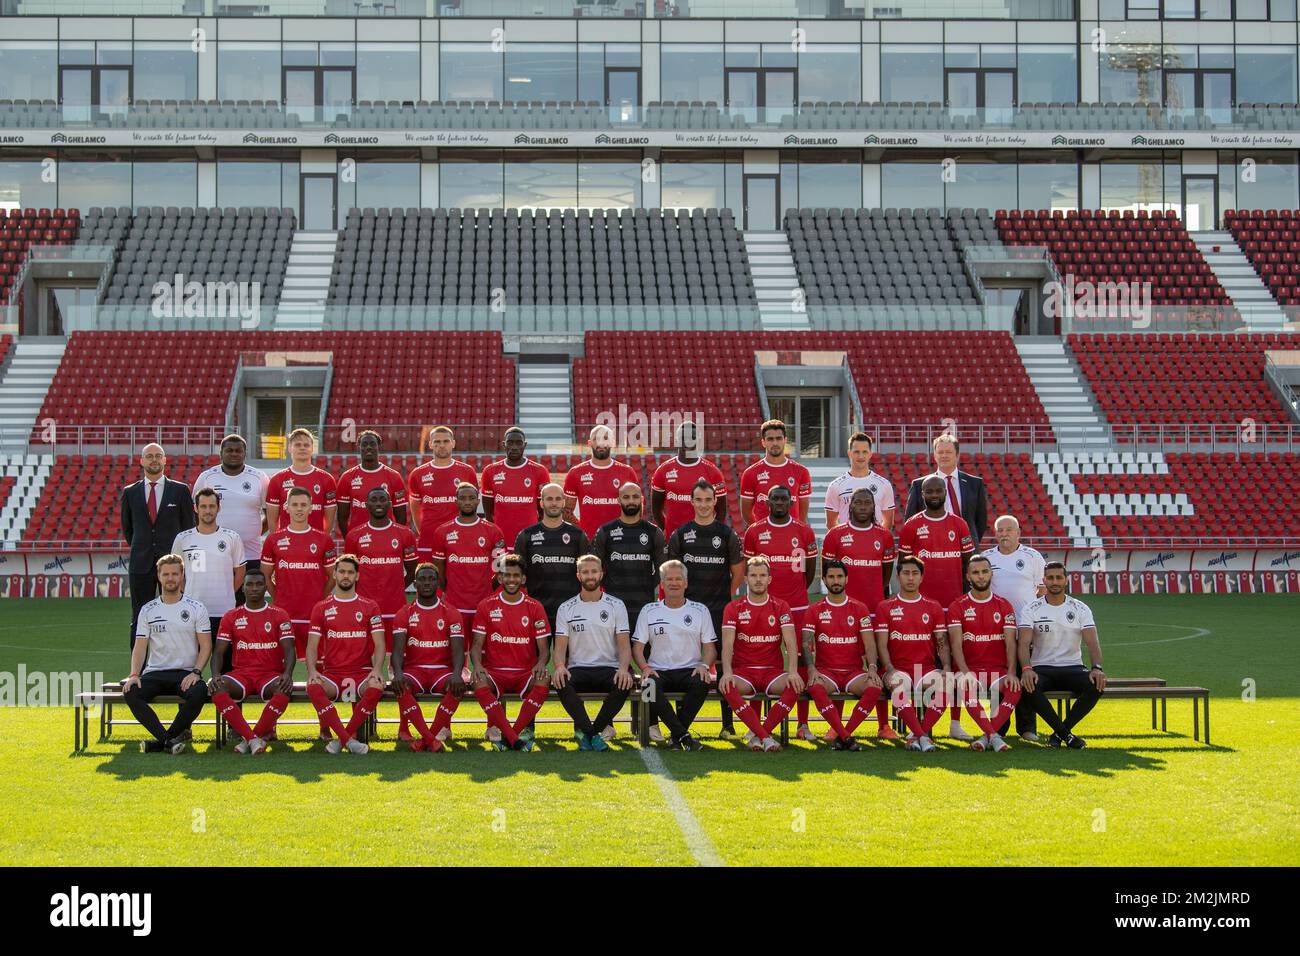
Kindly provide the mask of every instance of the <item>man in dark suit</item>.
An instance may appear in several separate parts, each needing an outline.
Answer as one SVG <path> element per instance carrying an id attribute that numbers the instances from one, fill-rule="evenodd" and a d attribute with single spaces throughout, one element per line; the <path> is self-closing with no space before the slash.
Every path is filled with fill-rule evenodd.
<path id="1" fill-rule="evenodd" d="M 943 480 L 947 489 L 946 511 L 960 515 L 969 527 L 976 552 L 981 551 L 981 542 L 987 529 L 990 508 L 987 488 L 979 477 L 960 471 L 958 467 L 959 443 L 955 436 L 945 432 L 933 440 L 933 451 L 936 470 L 932 474 Z M 929 475 L 914 478 L 909 491 L 905 519 L 924 509 L 921 493 L 922 483 Z M 960 707 L 951 707 L 950 712 L 950 736 L 962 742 L 974 739 L 960 726 Z"/>
<path id="2" fill-rule="evenodd" d="M 134 646 L 137 616 L 141 608 L 157 596 L 156 562 L 171 552 L 174 539 L 180 532 L 194 527 L 196 523 L 193 501 L 187 485 L 164 477 L 166 458 L 163 448 L 154 442 L 144 446 L 140 460 L 144 475 L 140 480 L 126 487 L 121 495 L 121 526 L 123 538 L 131 546 L 128 569 L 132 603 L 131 645 Z"/>
<path id="3" fill-rule="evenodd" d="M 959 444 L 954 436 L 946 433 L 938 436 L 933 443 L 936 468 L 934 474 L 943 479 L 947 488 L 947 511 L 961 515 L 970 528 L 976 551 L 981 550 L 981 542 L 987 530 L 990 507 L 988 493 L 984 482 L 979 477 L 958 470 Z M 914 479 L 911 484 L 905 511 L 905 520 L 925 508 L 921 495 L 921 484 L 928 474 Z"/>

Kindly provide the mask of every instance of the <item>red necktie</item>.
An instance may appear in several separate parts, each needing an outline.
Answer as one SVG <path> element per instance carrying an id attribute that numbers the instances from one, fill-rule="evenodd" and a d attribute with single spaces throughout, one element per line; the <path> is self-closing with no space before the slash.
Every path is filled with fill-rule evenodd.
<path id="1" fill-rule="evenodd" d="M 156 487 L 156 483 L 152 482 L 149 484 L 148 509 L 151 522 L 156 522 L 157 514 Z"/>
<path id="2" fill-rule="evenodd" d="M 951 513 L 960 516 L 961 510 L 954 485 L 953 478 L 950 474 L 946 479 L 950 509 Z"/>

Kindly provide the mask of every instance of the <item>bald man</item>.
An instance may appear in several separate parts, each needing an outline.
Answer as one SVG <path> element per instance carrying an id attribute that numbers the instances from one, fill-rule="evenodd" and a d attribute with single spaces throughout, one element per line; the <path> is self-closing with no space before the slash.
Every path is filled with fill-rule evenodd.
<path id="1" fill-rule="evenodd" d="M 196 527 L 194 504 L 187 485 L 165 477 L 166 455 L 161 445 L 151 442 L 142 449 L 140 460 L 143 476 L 123 490 L 120 501 L 121 533 L 130 550 L 128 570 L 132 604 L 129 649 L 134 647 L 137 618 L 140 608 L 157 596 L 156 566 L 159 559 L 171 553 L 175 537 L 181 532 Z"/>
<path id="2" fill-rule="evenodd" d="M 565 489 L 557 483 L 550 482 L 542 486 L 540 493 L 542 520 L 519 531 L 514 543 L 514 551 L 524 562 L 527 594 L 541 603 L 545 609 L 551 629 L 554 634 L 557 612 L 563 603 L 578 594 L 577 559 L 591 550 L 591 541 L 579 526 L 565 519 Z"/>
<path id="3" fill-rule="evenodd" d="M 659 583 L 659 568 L 667 559 L 667 541 L 663 531 L 644 516 L 644 500 L 640 486 L 634 482 L 627 482 L 619 490 L 620 515 L 600 527 L 594 539 L 592 550 L 602 561 L 604 568 L 604 590 L 625 602 L 631 632 L 635 633 L 641 609 L 655 600 Z"/>

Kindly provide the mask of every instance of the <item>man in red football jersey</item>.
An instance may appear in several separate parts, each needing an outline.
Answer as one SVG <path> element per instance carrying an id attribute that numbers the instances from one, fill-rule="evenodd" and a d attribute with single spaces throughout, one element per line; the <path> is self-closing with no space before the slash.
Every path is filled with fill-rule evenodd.
<path id="1" fill-rule="evenodd" d="M 975 549 L 969 527 L 961 516 L 948 510 L 946 484 L 939 475 L 931 475 L 921 480 L 921 491 L 924 508 L 906 520 L 899 534 L 898 549 L 899 556 L 914 555 L 923 560 L 925 571 L 922 592 L 924 596 L 936 601 L 946 610 L 964 592 L 966 565 Z M 949 737 L 968 742 L 973 739 L 960 725 L 960 706 L 951 708 Z"/>
<path id="2" fill-rule="evenodd" d="M 851 598 L 864 604 L 874 615 L 878 606 L 888 592 L 896 554 L 893 533 L 875 522 L 876 498 L 868 487 L 860 487 L 852 493 L 848 507 L 848 520 L 831 528 L 824 537 L 821 548 L 823 561 L 836 560 L 843 564 L 848 574 L 846 594 Z M 876 703 L 877 735 L 880 739 L 895 740 L 899 737 L 888 722 L 888 697 L 883 695 Z"/>
<path id="3" fill-rule="evenodd" d="M 722 630 L 722 673 L 718 685 L 719 692 L 751 732 L 745 741 L 751 750 L 777 751 L 781 745 L 772 735 L 773 730 L 787 715 L 806 686 L 798 671 L 798 647 L 795 626 L 787 603 L 769 592 L 772 575 L 771 565 L 767 557 L 753 556 L 748 559 L 746 567 L 747 595 L 729 603 L 724 611 Z M 759 693 L 770 696 L 780 695 L 763 722 L 758 715 L 745 698 Z"/>
<path id="4" fill-rule="evenodd" d="M 222 660 L 230 652 L 231 669 L 224 674 L 215 676 L 210 684 L 213 703 L 219 714 L 242 738 L 234 749 L 241 754 L 260 754 L 266 750 L 266 741 L 289 702 L 292 692 L 295 661 L 294 632 L 289 616 L 283 609 L 266 603 L 267 580 L 260 568 L 252 568 L 245 575 L 245 604 L 229 611 L 222 617 L 217 633 L 219 652 L 214 661 Z M 266 704 L 255 727 L 250 727 L 236 703 L 247 698 L 250 693 L 259 695 Z"/>
<path id="5" fill-rule="evenodd" d="M 314 464 L 316 445 L 315 438 L 307 428 L 296 428 L 287 436 L 291 465 L 272 476 L 268 486 L 265 506 L 267 527 L 275 531 L 284 528 L 289 521 L 283 507 L 290 492 L 297 487 L 305 488 L 310 493 L 311 505 L 310 525 L 317 530 L 331 534 L 336 526 L 336 483 L 331 475 Z"/>
<path id="6" fill-rule="evenodd" d="M 798 520 L 806 524 L 812 495 L 811 475 L 806 467 L 788 458 L 786 451 L 786 426 L 782 421 L 774 419 L 763 423 L 760 429 L 761 440 L 765 450 L 765 456 L 742 472 L 739 491 L 744 522 L 749 524 L 767 517 L 769 491 L 776 486 L 784 486 L 798 503 Z"/>
<path id="7" fill-rule="evenodd" d="M 474 619 L 471 663 L 474 692 L 489 721 L 489 739 L 497 750 L 533 750 L 533 737 L 526 730 L 549 693 L 550 678 L 548 671 L 550 629 L 545 610 L 540 602 L 524 594 L 525 569 L 523 559 L 511 552 L 501 557 L 499 575 L 501 590 L 480 603 Z M 513 727 L 508 720 L 499 696 L 506 693 L 520 694 L 525 698 Z"/>
<path id="8" fill-rule="evenodd" d="M 551 481 L 550 473 L 544 465 L 525 456 L 527 441 L 523 429 L 513 425 L 504 435 L 505 458 L 494 462 L 484 469 L 481 479 L 481 491 L 485 518 L 499 527 L 506 541 L 512 546 L 520 531 L 536 523 L 540 518 L 540 495 L 542 487 Z"/>
<path id="9" fill-rule="evenodd" d="M 431 561 L 433 534 L 441 525 L 455 518 L 458 513 L 456 495 L 460 484 L 469 483 L 478 488 L 478 475 L 472 466 L 451 456 L 455 446 L 454 432 L 449 426 L 441 425 L 430 431 L 428 442 L 434 457 L 412 470 L 408 478 L 409 503 L 417 535 L 417 552 L 420 561 Z"/>
<path id="10" fill-rule="evenodd" d="M 815 532 L 807 525 L 790 517 L 793 501 L 789 489 L 782 484 L 771 487 L 767 503 L 770 513 L 749 526 L 743 538 L 743 552 L 746 557 L 761 555 L 769 560 L 771 568 L 771 592 L 789 605 L 796 634 L 801 634 L 808 605 L 808 591 L 816 576 L 818 548 Z M 800 698 L 797 705 L 797 738 L 811 741 L 816 739 L 808 725 L 808 701 Z M 801 669 L 800 676 L 806 680 L 806 672 Z"/>
<path id="11" fill-rule="evenodd" d="M 368 745 L 356 738 L 356 733 L 374 710 L 382 696 L 384 648 L 382 618 L 379 608 L 374 602 L 355 593 L 361 563 L 354 555 L 344 553 L 335 563 L 335 591 L 313 608 L 306 658 L 307 676 L 306 691 L 320 718 L 337 736 L 325 746 L 328 753 L 337 754 L 345 747 L 351 754 L 368 753 Z M 355 701 L 349 723 L 344 726 L 332 702 L 340 699 Z"/>
<path id="12" fill-rule="evenodd" d="M 431 558 L 444 588 L 444 600 L 461 614 L 465 621 L 472 622 L 480 603 L 491 595 L 496 561 L 507 549 L 501 530 L 494 524 L 478 515 L 479 495 L 476 487 L 466 481 L 457 489 L 455 499 L 459 512 L 456 518 L 441 525 L 431 539 Z"/>
<path id="13" fill-rule="evenodd" d="M 852 738 L 853 731 L 871 712 L 880 697 L 883 685 L 877 671 L 877 654 L 870 612 L 865 605 L 846 594 L 848 574 L 842 561 L 822 559 L 822 578 L 828 595 L 809 609 L 802 632 L 803 657 L 806 663 L 808 693 L 831 729 L 833 749 L 856 751 L 862 749 Z M 860 696 L 847 724 L 843 723 L 837 703 L 830 699 L 829 693 L 846 693 Z"/>
<path id="14" fill-rule="evenodd" d="M 908 749 L 929 752 L 936 749 L 929 732 L 945 709 L 946 673 L 950 666 L 944 611 L 938 603 L 921 595 L 923 576 L 926 570 L 924 562 L 914 555 L 905 555 L 898 560 L 899 594 L 881 602 L 874 617 L 879 666 L 896 711 L 911 731 L 907 744 Z M 916 708 L 918 702 L 925 704 L 923 718 L 918 718 Z"/>
<path id="15" fill-rule="evenodd" d="M 966 573 L 971 589 L 949 607 L 947 618 L 957 697 L 984 733 L 970 743 L 972 750 L 1001 752 L 1011 749 L 997 731 L 1009 717 L 1021 697 L 1019 682 L 1016 677 L 1017 627 L 1014 608 L 1007 599 L 992 593 L 993 566 L 985 556 L 977 554 L 969 560 Z M 988 717 L 978 701 L 981 695 L 989 697 L 995 713 Z"/>
<path id="16" fill-rule="evenodd" d="M 344 471 L 337 481 L 337 525 L 346 533 L 367 522 L 366 501 L 370 491 L 376 487 L 386 491 L 390 500 L 394 520 L 405 527 L 408 523 L 406 485 L 398 471 L 382 463 L 379 458 L 381 439 L 375 431 L 367 430 L 360 435 L 357 446 L 360 458 L 359 464 Z"/>
<path id="17" fill-rule="evenodd" d="M 699 429 L 693 421 L 682 422 L 678 429 L 678 450 L 676 455 L 659 465 L 651 479 L 651 502 L 652 520 L 663 529 L 666 538 L 671 540 L 674 530 L 695 518 L 692 495 L 701 478 L 712 485 L 715 492 L 715 520 L 727 523 L 727 489 L 724 476 L 714 463 L 702 456 L 702 442 L 699 437 Z"/>
<path id="18" fill-rule="evenodd" d="M 395 622 L 392 656 L 392 689 L 398 698 L 402 718 L 415 726 L 419 737 L 410 744 L 413 751 L 437 752 L 443 749 L 441 737 L 448 728 L 466 690 L 462 674 L 465 659 L 462 615 L 437 597 L 440 581 L 437 569 L 432 563 L 421 563 L 415 573 L 416 599 L 399 613 Z M 414 694 L 443 694 L 433 724 L 427 724 Z"/>
<path id="19" fill-rule="evenodd" d="M 268 591 L 274 604 L 288 613 L 293 625 L 298 660 L 305 659 L 310 617 L 316 603 L 329 594 L 334 585 L 332 570 L 337 555 L 333 540 L 327 534 L 309 525 L 313 497 L 306 489 L 295 488 L 288 495 L 286 507 L 289 523 L 284 529 L 270 533 L 265 540 L 261 560 L 261 569 L 267 580 Z"/>
<path id="20" fill-rule="evenodd" d="M 640 477 L 632 467 L 612 458 L 613 432 L 608 426 L 598 425 L 591 430 L 589 437 L 590 458 L 568 471 L 563 482 L 565 501 L 564 519 L 580 526 L 590 541 L 594 540 L 596 532 L 602 525 L 620 517 L 619 489 L 626 483 L 640 484 Z"/>
<path id="21" fill-rule="evenodd" d="M 393 624 L 396 614 L 406 606 L 406 588 L 412 581 L 416 563 L 416 539 L 408 526 L 392 520 L 390 496 L 383 487 L 374 487 L 364 500 L 369 522 L 353 527 L 346 536 L 344 550 L 358 557 L 363 572 L 357 582 L 357 594 L 375 602 L 381 608 L 386 638 L 386 652 L 391 653 Z"/>

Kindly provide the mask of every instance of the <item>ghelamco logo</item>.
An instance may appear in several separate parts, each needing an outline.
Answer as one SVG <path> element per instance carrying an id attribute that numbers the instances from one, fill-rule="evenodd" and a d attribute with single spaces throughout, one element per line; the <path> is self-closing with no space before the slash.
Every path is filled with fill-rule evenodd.
<path id="1" fill-rule="evenodd" d="M 1164 147 L 1181 146 L 1185 145 L 1185 138 L 1168 137 L 1148 136 L 1139 134 L 1132 137 L 1130 145 L 1139 146 Z"/>
<path id="2" fill-rule="evenodd" d="M 521 133 L 514 138 L 514 143 L 521 145 L 567 145 L 569 141 L 568 137 L 559 136 L 547 137 L 530 137 L 529 135 Z"/>
<path id="3" fill-rule="evenodd" d="M 25 141 L 23 136 L 19 135 L 11 135 L 7 136 L 0 136 L 0 144 L 4 145 L 21 144 Z"/>
<path id="4" fill-rule="evenodd" d="M 253 133 L 249 133 L 244 136 L 242 141 L 244 144 L 265 145 L 292 145 L 296 144 L 298 140 L 297 136 L 264 136 Z"/>
<path id="5" fill-rule="evenodd" d="M 1106 141 L 1104 137 L 1068 137 L 1058 134 L 1051 139 L 1051 146 L 1101 146 L 1105 145 Z"/>
<path id="6" fill-rule="evenodd" d="M 340 135 L 336 133 L 329 133 L 323 137 L 323 142 L 328 145 L 351 145 L 378 144 L 379 140 L 379 136 L 366 136 Z"/>
<path id="7" fill-rule="evenodd" d="M 105 144 L 107 141 L 107 137 L 103 135 L 68 135 L 60 132 L 52 135 L 50 139 L 51 144 L 67 144 L 71 145 L 90 144 Z"/>
<path id="8" fill-rule="evenodd" d="M 820 145 L 838 145 L 838 137 L 801 137 L 795 134 L 791 134 L 786 136 L 783 142 L 786 145 L 817 146 Z"/>
<path id="9" fill-rule="evenodd" d="M 650 141 L 649 136 L 612 136 L 603 133 L 598 135 L 594 138 L 594 143 L 598 145 L 647 145 Z"/>
<path id="10" fill-rule="evenodd" d="M 920 142 L 918 137 L 898 137 L 880 136 L 876 134 L 869 134 L 864 139 L 864 145 L 884 145 L 888 146 L 895 145 L 903 146 L 916 145 Z"/>

